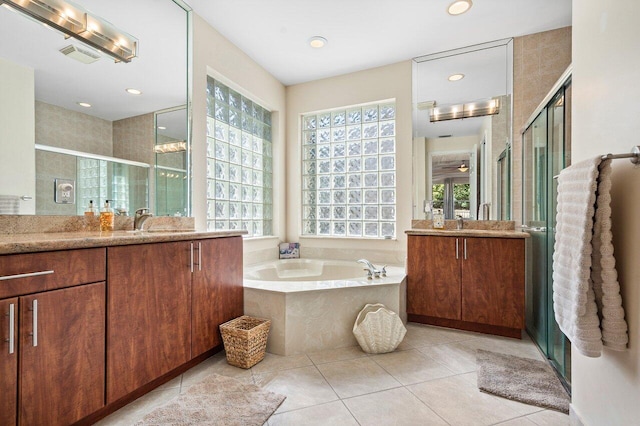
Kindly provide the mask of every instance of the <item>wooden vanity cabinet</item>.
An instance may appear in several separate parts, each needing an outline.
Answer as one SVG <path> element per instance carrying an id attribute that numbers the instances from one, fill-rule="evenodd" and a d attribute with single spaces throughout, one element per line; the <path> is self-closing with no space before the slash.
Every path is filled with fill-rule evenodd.
<path id="1" fill-rule="evenodd" d="M 243 250 L 241 237 L 232 237 L 204 240 L 194 242 L 197 255 L 196 267 L 193 274 L 192 297 L 192 323 L 191 328 L 192 344 L 192 357 L 196 357 L 212 348 L 222 344 L 219 325 L 243 314 Z"/>
<path id="2" fill-rule="evenodd" d="M 105 337 L 105 249 L 89 249 L 42 253 L 0 256 L 0 324 L 2 328 L 0 335 L 0 425 L 69 425 L 104 407 Z M 71 259 L 76 265 L 68 265 Z M 84 284 L 96 280 L 101 282 Z"/>
<path id="3" fill-rule="evenodd" d="M 524 327 L 524 239 L 516 238 L 436 236 L 430 235 L 408 235 L 407 292 L 407 311 L 410 321 L 515 337 L 519 338 Z"/>
<path id="4" fill-rule="evenodd" d="M 221 323 L 241 315 L 243 311 L 242 262 L 242 237 L 230 237 L 199 240 L 112 247 L 108 248 L 108 277 L 109 289 L 107 306 L 108 318 L 107 361 L 107 403 L 112 403 L 222 343 L 218 328 Z"/>
<path id="5" fill-rule="evenodd" d="M 171 242 L 111 247 L 107 249 L 107 277 L 109 289 L 107 300 L 107 404 L 111 403 L 190 360 L 191 284 L 191 243 L 187 241 Z"/>

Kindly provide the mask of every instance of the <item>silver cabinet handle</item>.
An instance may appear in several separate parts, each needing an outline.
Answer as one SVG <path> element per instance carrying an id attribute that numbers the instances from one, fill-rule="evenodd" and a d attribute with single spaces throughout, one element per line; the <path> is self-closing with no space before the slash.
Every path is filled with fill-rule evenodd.
<path id="1" fill-rule="evenodd" d="M 15 325 L 15 304 L 9 304 L 9 314 L 8 312 L 9 320 L 9 336 L 8 340 L 9 348 L 9 354 L 13 354 L 15 347 L 15 331 L 14 333 Z"/>
<path id="2" fill-rule="evenodd" d="M 19 274 L 3 276 L 0 276 L 0 281 L 7 280 L 22 278 L 40 276 L 44 275 L 53 274 L 55 270 L 46 270 L 48 271 L 44 271 L 29 273 Z"/>
<path id="3" fill-rule="evenodd" d="M 38 346 L 38 303 L 37 299 L 34 299 L 32 303 L 32 309 L 33 329 L 32 338 L 33 346 L 36 347 Z"/>
<path id="4" fill-rule="evenodd" d="M 193 273 L 194 271 L 194 244 L 192 241 L 190 244 L 190 272 Z"/>
<path id="5" fill-rule="evenodd" d="M 24 195 L 20 197 L 22 199 L 20 200 L 27 201 L 32 200 L 33 198 L 32 196 Z"/>
<path id="6" fill-rule="evenodd" d="M 198 245 L 198 270 L 201 271 L 202 269 L 202 257 L 201 252 L 202 254 L 201 242 L 199 242 Z"/>
<path id="7" fill-rule="evenodd" d="M 464 242 L 464 260 L 467 260 L 467 240 L 465 237 Z"/>
<path id="8" fill-rule="evenodd" d="M 456 240 L 456 259 L 459 259 L 459 242 L 457 237 Z"/>

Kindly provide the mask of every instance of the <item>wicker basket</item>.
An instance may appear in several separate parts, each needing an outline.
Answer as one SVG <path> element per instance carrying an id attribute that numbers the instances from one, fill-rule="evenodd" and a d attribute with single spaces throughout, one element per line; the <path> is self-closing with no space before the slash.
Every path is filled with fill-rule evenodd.
<path id="1" fill-rule="evenodd" d="M 264 358 L 266 349 L 268 335 L 271 321 L 266 319 L 261 319 L 248 316 L 242 316 L 220 325 L 220 329 L 222 336 L 228 364 L 238 367 L 246 369 L 250 368 L 259 362 Z"/>

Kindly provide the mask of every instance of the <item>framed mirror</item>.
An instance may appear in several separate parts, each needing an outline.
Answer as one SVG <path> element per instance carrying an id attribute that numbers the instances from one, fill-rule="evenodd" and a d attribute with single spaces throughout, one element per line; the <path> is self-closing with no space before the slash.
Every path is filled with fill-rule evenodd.
<path id="1" fill-rule="evenodd" d="M 0 1 L 0 36 L 4 41 L 0 46 L 0 78 L 3 96 L 0 100 L 0 143 L 5 154 L 0 159 L 0 197 L 16 200 L 12 208 L 0 212 L 7 214 L 82 214 L 89 196 L 98 208 L 106 199 L 113 200 L 113 207 L 124 214 L 133 214 L 137 208 L 150 207 L 155 215 L 189 215 L 187 147 L 179 153 L 157 154 L 155 147 L 162 138 L 179 138 L 183 145 L 188 145 L 188 80 L 190 7 L 180 0 L 101 1 L 97 0 L 77 0 L 72 3 L 61 0 L 19 1 Z M 157 180 L 157 167 L 172 167 L 180 171 L 183 183 L 178 190 L 167 191 L 167 182 Z M 72 185 L 76 195 L 73 204 L 55 202 L 55 178 L 64 178 L 68 185 Z M 182 111 L 171 119 L 182 122 L 172 124 L 175 134 L 164 134 L 158 131 L 157 112 Z M 94 43 L 97 37 L 110 51 L 123 50 L 130 45 L 129 35 L 135 42 L 135 48 L 129 57 L 116 58 Z M 51 22 L 28 15 L 17 4 L 27 9 L 47 5 Z M 68 25 L 86 25 L 78 36 L 66 37 L 56 26 Z M 96 160 L 96 173 L 101 174 L 100 164 L 108 173 L 96 183 L 87 158 Z M 172 207 L 159 210 L 158 198 L 162 198 L 161 205 Z"/>
<path id="2" fill-rule="evenodd" d="M 414 73 L 413 212 L 413 219 L 426 219 L 431 208 L 442 209 L 447 220 L 459 217 L 471 219 L 504 219 L 505 202 L 499 203 L 500 197 L 505 197 L 504 189 L 500 194 L 500 183 L 509 175 L 504 173 L 506 161 L 500 164 L 502 174 L 498 175 L 499 167 L 498 159 L 510 144 L 512 121 L 511 111 L 512 95 L 512 39 L 507 39 L 421 57 L 414 59 Z"/>

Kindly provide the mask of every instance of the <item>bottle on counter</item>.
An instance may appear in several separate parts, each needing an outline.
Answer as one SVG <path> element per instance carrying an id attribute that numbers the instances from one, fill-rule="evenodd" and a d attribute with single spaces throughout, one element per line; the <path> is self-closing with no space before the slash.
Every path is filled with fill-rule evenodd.
<path id="1" fill-rule="evenodd" d="M 114 231 L 114 210 L 110 206 L 110 201 L 107 199 L 104 205 L 100 212 L 100 231 Z"/>
<path id="2" fill-rule="evenodd" d="M 84 213 L 85 216 L 91 216 L 91 217 L 95 216 L 96 210 L 93 203 L 93 200 L 90 200 L 87 208 Z"/>

